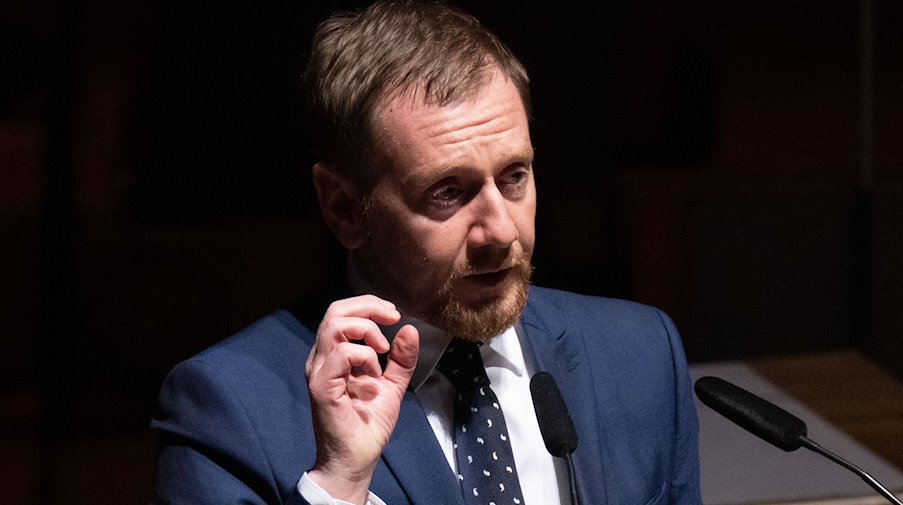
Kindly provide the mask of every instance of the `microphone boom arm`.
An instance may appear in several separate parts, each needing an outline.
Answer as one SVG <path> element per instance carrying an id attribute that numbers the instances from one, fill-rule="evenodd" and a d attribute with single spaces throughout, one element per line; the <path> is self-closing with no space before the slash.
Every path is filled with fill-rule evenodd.
<path id="1" fill-rule="evenodd" d="M 885 498 L 895 505 L 903 505 L 899 499 L 872 476 L 854 464 L 829 451 L 805 436 L 800 436 L 801 445 L 806 448 L 821 455 L 856 474 L 871 487 Z"/>

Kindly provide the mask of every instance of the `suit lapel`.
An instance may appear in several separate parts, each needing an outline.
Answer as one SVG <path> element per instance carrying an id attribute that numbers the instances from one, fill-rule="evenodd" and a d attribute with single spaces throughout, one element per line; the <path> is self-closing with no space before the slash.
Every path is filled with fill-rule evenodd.
<path id="1" fill-rule="evenodd" d="M 584 347 L 586 340 L 582 334 L 569 332 L 553 313 L 535 302 L 532 294 L 521 320 L 526 336 L 525 352 L 531 352 L 538 371 L 546 371 L 555 378 L 569 411 L 578 434 L 578 447 L 573 456 L 579 495 L 583 503 L 605 504 L 604 463 L 598 421 L 601 417 L 597 411 L 596 396 L 592 378 L 595 364 L 589 362 Z"/>
<path id="2" fill-rule="evenodd" d="M 390 442 L 384 450 L 382 457 L 388 467 L 409 499 L 411 503 L 438 503 L 452 505 L 464 505 L 459 485 L 452 472 L 420 404 L 412 393 L 407 392 L 404 397 L 399 419 Z M 379 491 L 374 489 L 379 496 Z"/>

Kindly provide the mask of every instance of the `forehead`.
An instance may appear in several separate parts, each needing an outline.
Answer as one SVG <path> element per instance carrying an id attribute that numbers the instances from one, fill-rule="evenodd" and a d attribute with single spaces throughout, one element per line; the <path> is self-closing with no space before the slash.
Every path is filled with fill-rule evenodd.
<path id="1" fill-rule="evenodd" d="M 488 83 L 469 97 L 456 103 L 443 106 L 426 103 L 414 96 L 399 96 L 387 100 L 373 124 L 378 150 L 384 159 L 384 174 L 402 178 L 422 172 L 430 172 L 459 165 L 487 167 L 499 163 L 505 163 L 505 157 L 532 155 L 527 114 L 519 93 L 513 83 L 499 73 L 495 73 Z"/>

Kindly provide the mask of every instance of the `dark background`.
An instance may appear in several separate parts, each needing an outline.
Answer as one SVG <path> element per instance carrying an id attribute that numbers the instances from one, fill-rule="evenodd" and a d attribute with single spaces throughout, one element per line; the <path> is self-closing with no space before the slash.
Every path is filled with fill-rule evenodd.
<path id="1" fill-rule="evenodd" d="M 162 0 L 71 2 L 10 0 L 0 7 L 0 414 L 0 502 L 9 504 L 146 502 L 150 494 L 154 441 L 147 427 L 158 386 L 169 367 L 276 308 L 328 286 L 343 257 L 321 224 L 308 174 L 311 162 L 297 88 L 312 28 L 330 12 L 365 2 L 182 2 Z M 536 283 L 593 294 L 635 299 L 667 309 L 681 329 L 691 362 L 855 348 L 903 378 L 903 264 L 903 4 L 892 0 L 767 2 L 665 1 L 485 2 L 458 1 L 504 39 L 523 60 L 533 79 L 536 172 L 540 191 Z"/>

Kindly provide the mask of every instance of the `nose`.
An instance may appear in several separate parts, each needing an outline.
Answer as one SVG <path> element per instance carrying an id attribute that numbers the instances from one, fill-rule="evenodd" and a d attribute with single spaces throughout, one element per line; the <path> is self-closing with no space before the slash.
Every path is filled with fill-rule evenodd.
<path id="1" fill-rule="evenodd" d="M 489 246 L 504 248 L 511 246 L 518 238 L 518 229 L 511 215 L 511 210 L 508 206 L 514 204 L 506 199 L 495 185 L 487 185 L 477 198 L 473 210 L 474 214 L 473 223 L 468 234 L 468 245 L 474 248 Z"/>

